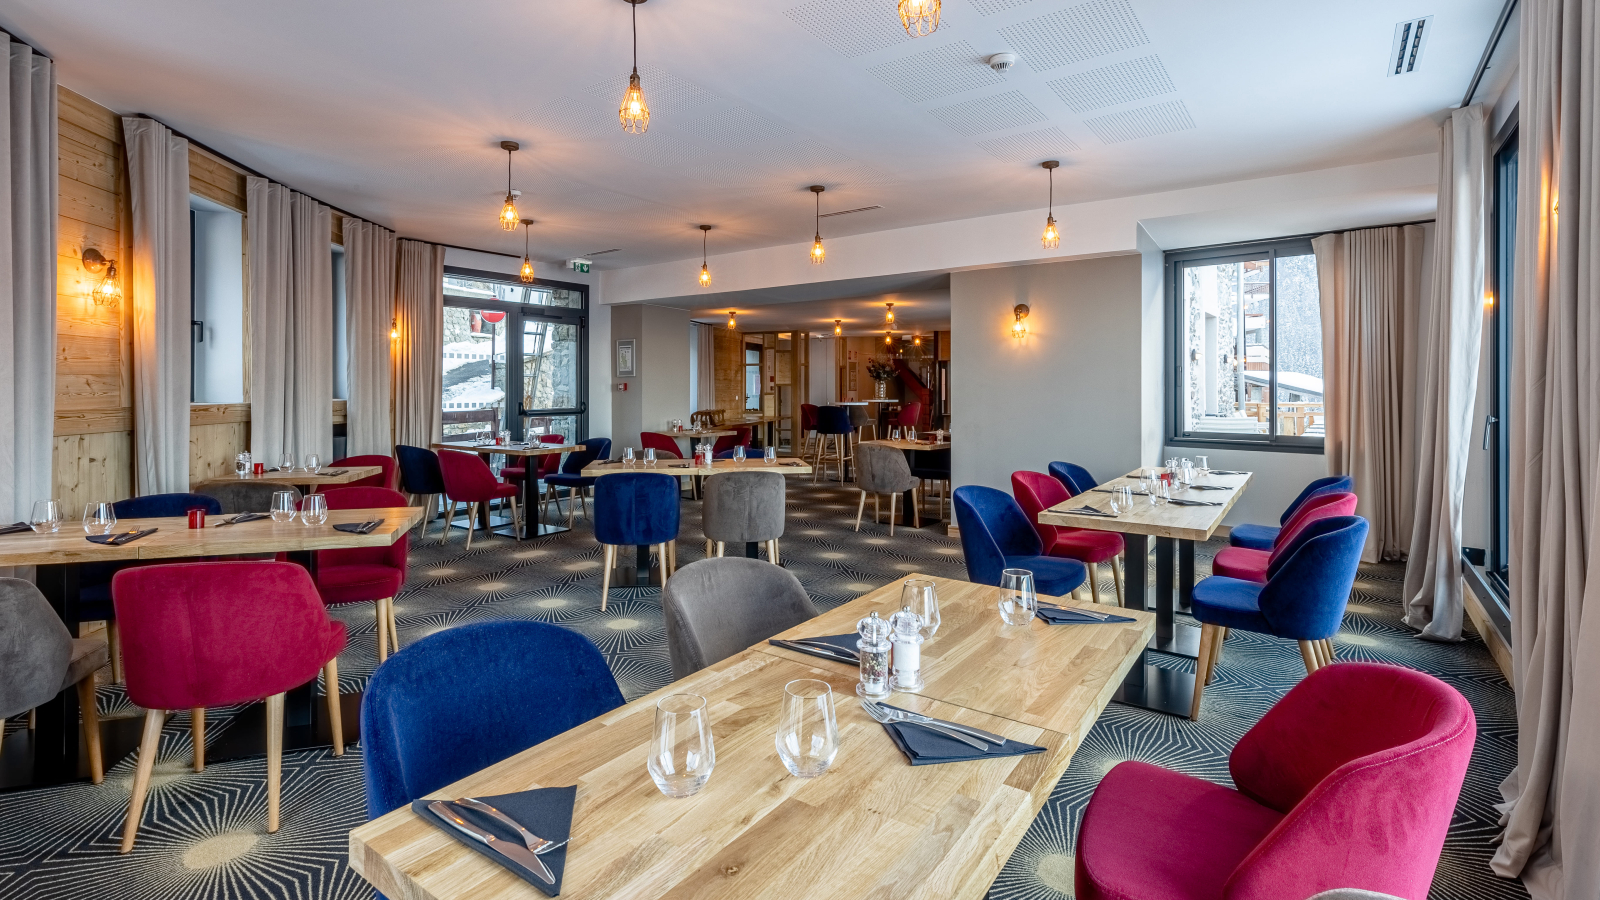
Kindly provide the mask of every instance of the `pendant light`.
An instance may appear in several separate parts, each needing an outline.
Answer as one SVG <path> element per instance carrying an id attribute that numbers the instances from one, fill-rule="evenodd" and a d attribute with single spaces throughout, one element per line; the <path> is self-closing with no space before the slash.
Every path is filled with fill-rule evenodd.
<path id="1" fill-rule="evenodd" d="M 1041 241 L 1043 249 L 1055 249 L 1059 247 L 1060 237 L 1056 222 L 1053 216 L 1053 171 L 1059 167 L 1059 161 L 1052 160 L 1041 163 L 1041 167 L 1049 172 L 1049 210 L 1047 214 L 1047 223 Z"/>
<path id="2" fill-rule="evenodd" d="M 727 328 L 730 330 L 736 330 L 736 311 L 730 310 L 728 314 Z"/>
<path id="3" fill-rule="evenodd" d="M 886 303 L 886 311 L 885 322 L 886 328 L 891 329 L 895 323 L 895 320 L 893 308 L 894 304 L 891 302 Z"/>
<path id="4" fill-rule="evenodd" d="M 820 234 L 820 196 L 825 191 L 825 187 L 821 185 L 813 185 L 808 189 L 815 194 L 816 202 L 816 231 L 810 255 L 811 264 L 822 264 L 825 260 L 825 252 Z"/>
<path id="5" fill-rule="evenodd" d="M 886 330 L 884 340 L 886 347 L 892 346 L 893 342 L 893 333 Z"/>
<path id="6" fill-rule="evenodd" d="M 644 134 L 648 128 L 650 113 L 642 92 L 641 81 L 637 66 L 637 6 L 647 0 L 626 0 L 632 7 L 633 59 L 633 66 L 625 95 L 619 109 L 619 117 L 624 131 L 633 134 Z"/>
<path id="7" fill-rule="evenodd" d="M 920 333 L 915 333 L 912 342 L 914 347 L 921 347 L 922 342 L 921 341 Z"/>
<path id="8" fill-rule="evenodd" d="M 529 251 L 529 234 L 528 229 L 535 220 L 524 218 L 520 220 L 525 232 L 525 252 L 519 276 L 522 283 L 529 284 L 535 282 L 535 274 Z"/>
<path id="9" fill-rule="evenodd" d="M 939 28 L 942 0 L 898 0 L 898 11 L 907 34 L 914 38 L 930 35 Z"/>
<path id="10" fill-rule="evenodd" d="M 837 337 L 842 336 L 842 319 L 835 319 L 834 330 L 834 335 Z"/>
<path id="11" fill-rule="evenodd" d="M 699 274 L 699 284 L 702 288 L 709 287 L 711 283 L 711 275 L 709 271 L 706 253 L 706 243 L 709 231 L 714 226 L 703 224 L 699 226 L 703 233 L 703 258 L 702 267 Z"/>
<path id="12" fill-rule="evenodd" d="M 507 185 L 504 203 L 499 216 L 499 223 L 502 230 L 507 231 L 514 231 L 521 220 L 515 202 L 517 194 L 512 188 L 512 154 L 521 148 L 519 143 L 514 141 L 502 141 L 500 147 L 508 153 L 507 170 Z"/>

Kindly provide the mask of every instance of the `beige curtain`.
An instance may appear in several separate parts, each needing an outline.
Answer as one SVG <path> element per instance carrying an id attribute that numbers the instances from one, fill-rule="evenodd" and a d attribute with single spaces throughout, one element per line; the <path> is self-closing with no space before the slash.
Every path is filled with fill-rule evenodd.
<path id="1" fill-rule="evenodd" d="M 715 409 L 714 328 L 702 323 L 694 323 L 696 345 L 696 394 L 694 411 Z"/>
<path id="2" fill-rule="evenodd" d="M 1461 638 L 1464 599 L 1461 566 L 1462 509 L 1473 429 L 1483 318 L 1487 222 L 1488 138 L 1485 108 L 1478 104 L 1454 111 L 1440 129 L 1440 175 L 1431 286 L 1425 299 L 1424 326 L 1418 351 L 1418 434 L 1413 511 L 1404 587 L 1405 622 L 1429 639 L 1455 641 Z"/>
<path id="3" fill-rule="evenodd" d="M 398 245 L 398 267 L 395 282 L 395 315 L 398 332 L 394 350 L 395 440 L 398 444 L 427 447 L 442 437 L 442 331 L 444 247 L 419 241 L 399 240 Z"/>
<path id="4" fill-rule="evenodd" d="M 1600 733 L 1600 542 L 1595 513 L 1600 480 L 1600 203 L 1600 20 L 1592 0 L 1523 0 L 1521 12 L 1520 50 L 1519 169 L 1514 289 L 1507 306 L 1512 317 L 1510 456 L 1510 599 L 1518 730 L 1518 765 L 1503 784 L 1505 833 L 1491 865 L 1501 875 L 1520 876 L 1536 900 L 1591 900 L 1600 895 L 1600 775 L 1596 764 Z"/>
<path id="5" fill-rule="evenodd" d="M 1408 342 L 1414 342 L 1414 316 L 1420 302 L 1424 230 L 1416 225 L 1377 228 L 1322 235 L 1312 241 L 1317 261 L 1321 308 L 1326 420 L 1325 453 L 1330 474 L 1351 474 L 1359 499 L 1357 512 L 1372 524 L 1362 558 L 1369 562 L 1404 558 L 1411 531 L 1412 471 L 1415 417 L 1407 378 Z"/>
<path id="6" fill-rule="evenodd" d="M 188 142 L 152 118 L 123 117 L 131 203 L 132 253 L 127 265 L 133 336 L 134 463 L 135 489 L 139 495 L 188 492 L 189 486 L 192 309 Z"/>
<path id="7" fill-rule="evenodd" d="M 347 407 L 347 448 L 349 455 L 392 455 L 391 416 L 392 384 L 391 329 L 395 325 L 394 292 L 396 245 L 394 232 L 366 221 L 346 217 L 343 231 L 345 252 L 348 380 L 349 392 Z"/>

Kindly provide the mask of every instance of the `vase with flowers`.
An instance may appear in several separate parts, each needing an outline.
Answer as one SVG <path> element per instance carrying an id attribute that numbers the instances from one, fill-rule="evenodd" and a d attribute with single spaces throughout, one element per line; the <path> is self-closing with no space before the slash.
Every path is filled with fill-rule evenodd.
<path id="1" fill-rule="evenodd" d="M 886 395 L 886 382 L 895 375 L 894 367 L 888 361 L 874 358 L 867 361 L 867 374 L 875 382 L 875 397 L 882 400 Z"/>

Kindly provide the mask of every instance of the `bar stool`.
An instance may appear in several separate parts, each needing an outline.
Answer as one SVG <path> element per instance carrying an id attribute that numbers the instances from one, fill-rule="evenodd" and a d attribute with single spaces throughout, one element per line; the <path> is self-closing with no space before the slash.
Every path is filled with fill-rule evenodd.
<path id="1" fill-rule="evenodd" d="M 801 404 L 801 421 L 802 441 L 799 456 L 803 459 L 810 455 L 813 439 L 817 437 L 816 431 L 819 407 L 814 404 Z"/>
<path id="2" fill-rule="evenodd" d="M 680 524 L 680 501 L 678 483 L 674 477 L 665 473 L 645 472 L 622 472 L 599 477 L 594 487 L 594 522 L 596 538 L 603 548 L 603 568 L 601 611 L 606 609 L 611 572 L 617 560 L 617 549 L 622 546 L 659 546 L 663 582 L 670 577 L 675 568 L 675 546 Z"/>
<path id="3" fill-rule="evenodd" d="M 706 479 L 702 511 L 707 557 L 724 555 L 727 544 L 765 543 L 771 563 L 779 564 L 778 540 L 784 532 L 786 489 L 785 477 L 777 472 L 761 471 L 728 471 L 714 474 Z"/>
<path id="4" fill-rule="evenodd" d="M 848 463 L 854 459 L 851 436 L 854 431 L 850 418 L 849 408 L 838 406 L 823 406 L 818 408 L 818 426 L 819 442 L 813 469 L 813 484 L 827 463 L 838 462 L 841 484 L 846 480 L 846 470 Z"/>
<path id="5" fill-rule="evenodd" d="M 869 412 L 869 404 L 852 404 L 841 408 L 847 410 L 850 422 L 855 433 L 856 441 L 863 440 L 868 429 L 872 430 L 872 439 L 878 439 L 878 422 L 875 414 Z"/>

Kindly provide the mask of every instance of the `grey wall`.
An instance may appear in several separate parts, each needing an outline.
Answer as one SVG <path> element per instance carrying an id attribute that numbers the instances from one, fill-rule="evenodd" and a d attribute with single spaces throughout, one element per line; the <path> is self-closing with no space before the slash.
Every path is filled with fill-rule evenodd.
<path id="1" fill-rule="evenodd" d="M 640 431 L 663 429 L 669 419 L 678 418 L 687 420 L 691 411 L 689 314 L 687 310 L 647 305 L 620 305 L 611 307 L 610 328 L 610 347 L 607 351 L 607 378 L 602 383 L 611 396 L 611 434 L 615 454 L 626 446 L 640 447 Z M 615 371 L 615 341 L 635 339 L 636 377 L 619 378 Z M 622 391 L 617 387 L 625 383 L 629 389 Z"/>

